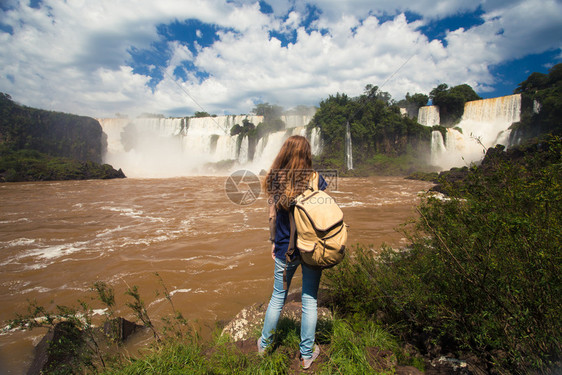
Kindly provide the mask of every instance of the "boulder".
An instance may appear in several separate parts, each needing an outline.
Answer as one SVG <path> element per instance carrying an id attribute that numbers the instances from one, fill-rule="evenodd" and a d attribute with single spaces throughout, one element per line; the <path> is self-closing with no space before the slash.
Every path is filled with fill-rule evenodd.
<path id="1" fill-rule="evenodd" d="M 267 303 L 257 303 L 243 309 L 226 325 L 222 331 L 222 335 L 229 335 L 234 342 L 244 341 L 256 337 L 256 334 L 260 332 L 263 326 L 264 319 L 267 308 Z M 300 324 L 302 305 L 300 298 L 300 290 L 289 294 L 286 302 L 283 308 L 280 319 L 287 318 Z M 332 315 L 330 310 L 324 306 L 323 301 L 319 295 L 318 302 L 318 321 L 332 319 Z"/>
<path id="2" fill-rule="evenodd" d="M 120 317 L 104 322 L 103 331 L 106 336 L 113 340 L 118 342 L 122 342 L 126 341 L 128 337 L 143 327 L 137 324 Z"/>
<path id="3" fill-rule="evenodd" d="M 51 372 L 63 368 L 71 368 L 79 350 L 83 344 L 83 340 L 81 332 L 74 324 L 68 321 L 62 321 L 49 330 L 35 348 L 34 359 L 26 375 L 38 375 Z"/>
<path id="4" fill-rule="evenodd" d="M 91 338 L 74 323 L 70 321 L 61 321 L 53 326 L 42 339 L 35 348 L 34 358 L 26 375 L 37 375 L 45 373 L 70 373 L 83 364 L 83 360 L 90 355 L 86 344 Z M 105 323 L 103 329 L 95 328 L 93 333 L 98 343 L 107 342 L 108 339 L 114 342 L 124 342 L 130 335 L 143 327 L 122 318 L 115 318 Z"/>

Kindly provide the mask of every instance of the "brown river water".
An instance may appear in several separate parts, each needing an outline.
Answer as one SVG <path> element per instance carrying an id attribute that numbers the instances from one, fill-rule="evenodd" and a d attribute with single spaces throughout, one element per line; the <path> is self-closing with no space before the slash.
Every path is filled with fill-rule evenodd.
<path id="1" fill-rule="evenodd" d="M 253 303 L 267 301 L 271 292 L 273 264 L 269 252 L 266 200 L 262 193 L 253 204 L 243 205 L 235 204 L 228 198 L 225 188 L 226 177 L 185 177 L 166 179 L 138 179 L 13 183 L 0 185 L 0 319 L 3 328 L 18 313 L 25 313 L 31 300 L 51 310 L 57 305 L 77 306 L 77 300 L 84 300 L 96 309 L 103 309 L 101 303 L 90 299 L 93 282 L 104 281 L 115 289 L 118 314 L 134 321 L 132 313 L 124 304 L 130 300 L 124 293 L 128 286 L 137 286 L 152 318 L 156 320 L 172 311 L 155 272 L 160 275 L 172 297 L 175 307 L 188 319 L 208 327 L 219 321 L 228 320 L 244 307 Z M 432 184 L 395 177 L 372 177 L 368 178 L 343 178 L 333 181 L 329 191 L 343 209 L 349 228 L 349 245 L 360 243 L 377 247 L 384 243 L 397 247 L 405 244 L 405 238 L 394 229 L 415 215 L 414 207 L 419 200 L 419 193 L 428 189 Z M 26 332 L 3 329 L 0 333 L 0 374 L 25 374 L 32 358 L 34 345 L 38 343 L 45 331 L 40 329 Z"/>

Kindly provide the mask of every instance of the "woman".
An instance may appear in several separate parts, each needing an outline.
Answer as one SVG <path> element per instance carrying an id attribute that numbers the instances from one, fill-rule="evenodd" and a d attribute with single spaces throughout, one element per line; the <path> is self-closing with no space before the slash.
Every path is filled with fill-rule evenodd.
<path id="1" fill-rule="evenodd" d="M 276 157 L 264 182 L 264 187 L 268 195 L 270 230 L 270 236 L 272 257 L 275 262 L 274 275 L 274 288 L 267 310 L 261 337 L 258 341 L 258 351 L 261 355 L 271 343 L 280 315 L 281 311 L 286 299 L 291 280 L 296 270 L 301 263 L 297 253 L 288 263 L 285 257 L 289 246 L 290 234 L 289 210 L 292 200 L 306 189 L 313 174 L 312 165 L 311 147 L 307 139 L 301 136 L 292 136 L 287 139 Z M 302 308 L 300 354 L 302 368 L 308 369 L 319 354 L 319 347 L 314 344 L 317 319 L 317 295 L 322 270 L 314 269 L 302 264 Z M 318 188 L 323 191 L 327 186 L 326 181 L 320 175 Z M 284 286 L 283 276 L 286 270 L 286 290 Z"/>

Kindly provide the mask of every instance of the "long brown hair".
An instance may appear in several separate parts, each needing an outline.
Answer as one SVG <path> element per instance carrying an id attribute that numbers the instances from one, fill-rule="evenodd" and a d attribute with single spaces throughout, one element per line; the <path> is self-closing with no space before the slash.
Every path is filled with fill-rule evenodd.
<path id="1" fill-rule="evenodd" d="M 268 193 L 268 197 L 275 205 L 277 209 L 282 208 L 287 209 L 294 198 L 305 190 L 312 173 L 312 157 L 310 144 L 306 138 L 302 136 L 295 135 L 288 138 L 284 143 L 276 157 L 264 181 L 264 190 Z"/>

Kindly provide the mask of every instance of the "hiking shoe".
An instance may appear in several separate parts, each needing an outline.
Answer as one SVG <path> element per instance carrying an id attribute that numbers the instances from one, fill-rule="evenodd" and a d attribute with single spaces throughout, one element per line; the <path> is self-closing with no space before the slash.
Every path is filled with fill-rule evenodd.
<path id="1" fill-rule="evenodd" d="M 262 337 L 258 338 L 257 343 L 258 354 L 261 356 L 263 356 L 265 354 L 266 350 L 266 348 L 262 347 L 261 344 L 261 338 Z"/>
<path id="2" fill-rule="evenodd" d="M 301 365 L 303 369 L 307 369 L 311 367 L 312 364 L 317 358 L 319 356 L 320 350 L 318 345 L 314 345 L 314 349 L 313 352 L 312 357 L 308 358 L 303 358 L 301 354 Z"/>

